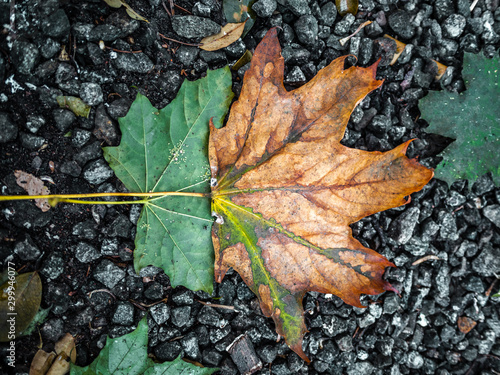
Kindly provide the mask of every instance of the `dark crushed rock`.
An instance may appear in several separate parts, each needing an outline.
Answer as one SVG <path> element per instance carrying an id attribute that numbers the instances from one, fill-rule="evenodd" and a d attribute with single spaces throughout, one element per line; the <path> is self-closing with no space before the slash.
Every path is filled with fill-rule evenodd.
<path id="1" fill-rule="evenodd" d="M 217 34 L 222 27 L 210 19 L 196 16 L 178 16 L 180 15 L 172 17 L 172 27 L 175 32 L 180 36 L 186 38 L 192 38 L 196 39 L 205 37 L 210 35 Z"/>

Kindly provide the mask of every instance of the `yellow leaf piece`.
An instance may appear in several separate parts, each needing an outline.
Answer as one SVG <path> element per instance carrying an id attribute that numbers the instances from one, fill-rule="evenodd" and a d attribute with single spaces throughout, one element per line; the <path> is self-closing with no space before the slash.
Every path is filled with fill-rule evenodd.
<path id="1" fill-rule="evenodd" d="M 222 27 L 220 33 L 206 37 L 201 40 L 201 44 L 200 48 L 207 51 L 215 51 L 226 47 L 238 40 L 241 36 L 243 32 L 245 26 L 245 22 L 240 23 L 229 23 Z"/>

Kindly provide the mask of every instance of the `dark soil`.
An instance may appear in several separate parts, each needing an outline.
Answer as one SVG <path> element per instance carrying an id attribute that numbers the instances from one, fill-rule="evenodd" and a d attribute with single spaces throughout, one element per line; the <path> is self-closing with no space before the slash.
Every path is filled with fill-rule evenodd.
<path id="1" fill-rule="evenodd" d="M 210 367 L 221 367 L 220 374 L 238 374 L 239 357 L 225 350 L 241 334 L 246 334 L 263 366 L 261 374 L 500 374 L 500 298 L 492 296 L 500 285 L 495 283 L 500 271 L 500 190 L 486 174 L 473 184 L 460 180 L 451 185 L 433 179 L 408 205 L 376 214 L 353 225 L 353 233 L 362 243 L 387 257 L 399 267 L 386 272 L 386 277 L 401 293 L 364 298 L 367 309 L 352 308 L 336 297 L 309 292 L 303 300 L 309 332 L 305 337 L 304 350 L 311 360 L 309 366 L 278 339 L 272 320 L 262 316 L 257 300 L 235 272 L 229 272 L 221 285 L 216 285 L 213 297 L 179 287 L 173 289 L 163 271 L 150 267 L 135 275 L 132 254 L 138 206 L 87 206 L 63 204 L 43 214 L 32 202 L 0 203 L 0 268 L 13 261 L 19 273 L 39 270 L 43 282 L 42 308 L 51 308 L 47 318 L 31 335 L 16 340 L 16 370 L 7 367 L 5 342 L 0 345 L 2 372 L 28 373 L 32 358 L 40 346 L 49 351 L 66 331 L 77 337 L 78 365 L 88 365 L 99 354 L 107 336 L 116 337 L 132 331 L 154 303 L 164 300 L 170 319 L 160 323 L 149 315 L 149 354 L 162 361 L 181 355 Z M 210 53 L 165 39 L 161 35 L 193 45 L 202 37 L 183 37 L 183 31 L 172 27 L 170 1 L 153 0 L 128 0 L 128 4 L 150 22 L 133 21 L 122 8 L 117 10 L 98 0 L 20 0 L 0 3 L 0 19 L 3 29 L 0 39 L 0 185 L 2 194 L 23 194 L 12 173 L 18 169 L 42 178 L 52 193 L 125 191 L 117 177 L 99 179 L 84 172 L 102 158 L 100 146 L 119 145 L 118 117 L 124 116 L 138 90 L 160 109 L 175 97 L 182 80 L 203 78 L 207 70 L 234 64 L 247 48 L 252 51 L 270 27 L 279 26 L 285 64 L 285 83 L 290 90 L 303 84 L 335 58 L 349 53 L 357 57 L 359 66 L 367 66 L 382 58 L 377 75 L 386 82 L 353 112 L 343 144 L 360 149 L 384 151 L 415 137 L 408 154 L 433 168 L 440 160 L 438 154 L 451 140 L 425 133 L 426 121 L 420 117 L 418 102 L 430 89 L 465 90 L 460 71 L 464 52 L 482 53 L 490 58 L 499 52 L 500 9 L 498 0 L 479 0 L 471 13 L 469 0 L 361 0 L 357 17 L 336 15 L 330 0 L 258 0 L 256 23 L 244 39 L 223 50 Z M 226 23 L 220 0 L 173 0 L 175 15 L 197 14 L 206 22 Z M 60 95 L 84 96 L 93 105 L 89 118 L 73 117 L 67 110 L 59 110 L 53 97 Z M 411 45 L 394 66 L 388 65 L 396 47 L 382 38 L 385 33 Z M 75 249 L 82 243 L 92 246 L 99 256 L 87 262 L 75 258 Z M 124 273 L 111 288 L 101 281 L 114 277 L 100 271 L 108 262 Z M 434 82 L 432 58 L 450 67 L 440 82 Z M 367 19 L 373 21 L 342 48 L 337 40 L 348 35 Z M 462 333 L 458 326 L 459 317 L 468 317 L 477 324 L 469 333 Z M 233 90 L 238 96 L 245 67 L 233 72 Z M 198 300 L 236 307 L 235 311 L 205 307 Z M 429 255 L 440 257 L 414 265 L 415 261 Z"/>

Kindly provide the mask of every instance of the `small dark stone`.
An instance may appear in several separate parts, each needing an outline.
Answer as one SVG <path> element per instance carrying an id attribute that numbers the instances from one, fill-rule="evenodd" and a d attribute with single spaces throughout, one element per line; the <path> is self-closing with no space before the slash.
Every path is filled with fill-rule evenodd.
<path id="1" fill-rule="evenodd" d="M 483 211 L 483 215 L 488 219 L 498 228 L 500 228 L 500 205 L 496 204 L 494 205 L 490 205 L 484 208 Z"/>
<path id="2" fill-rule="evenodd" d="M 70 29 L 70 23 L 68 18 L 66 14 L 63 9 L 59 9 L 53 13 L 49 16 L 41 21 L 40 25 L 43 33 L 48 36 L 53 37 L 57 39 L 67 37 L 69 33 Z"/>
<path id="3" fill-rule="evenodd" d="M 172 309 L 171 314 L 171 323 L 177 327 L 181 328 L 187 325 L 189 321 L 191 312 L 191 307 L 189 306 L 181 306 L 183 307 L 179 307 Z"/>
<path id="4" fill-rule="evenodd" d="M 62 164 L 59 168 L 60 172 L 74 177 L 78 177 L 81 173 L 81 168 L 76 161 L 67 161 Z"/>
<path id="5" fill-rule="evenodd" d="M 226 63 L 226 56 L 224 52 L 222 51 L 206 51 L 202 50 L 199 55 L 201 59 L 207 63 L 210 67 L 213 67 Z"/>
<path id="6" fill-rule="evenodd" d="M 83 171 L 83 176 L 90 184 L 97 185 L 101 184 L 109 178 L 113 176 L 113 171 L 103 159 L 98 159 L 86 165 Z"/>
<path id="7" fill-rule="evenodd" d="M 27 116 L 27 120 L 25 126 L 30 132 L 35 133 L 43 126 L 45 125 L 46 121 L 44 117 L 40 115 L 33 115 L 35 114 Z M 0 123 L 0 128 L 1 130 L 2 126 Z M 1 119 L 1 115 L 0 113 L 0 117 Z"/>
<path id="8" fill-rule="evenodd" d="M 472 192 L 478 196 L 484 195 L 485 194 L 491 191 L 495 188 L 495 185 L 492 178 L 491 173 L 488 173 L 484 175 L 479 177 L 475 182 L 472 187 Z"/>
<path id="9" fill-rule="evenodd" d="M 42 335 L 45 339 L 53 342 L 57 342 L 61 337 L 64 333 L 64 324 L 63 320 L 59 318 L 55 318 L 45 322 L 40 330 Z"/>
<path id="10" fill-rule="evenodd" d="M 224 327 L 227 322 L 222 318 L 220 314 L 213 308 L 205 305 L 202 308 L 198 314 L 197 318 L 199 323 L 210 326 L 220 328 Z"/>
<path id="11" fill-rule="evenodd" d="M 344 352 L 349 352 L 353 350 L 354 348 L 352 340 L 352 337 L 349 335 L 344 335 L 340 337 L 335 339 L 336 342 L 340 350 Z"/>
<path id="12" fill-rule="evenodd" d="M 101 257 L 101 255 L 97 249 L 96 249 L 91 245 L 87 243 L 83 242 L 79 242 L 74 248 L 75 256 L 81 263 L 89 263 Z"/>
<path id="13" fill-rule="evenodd" d="M 420 211 L 418 207 L 411 207 L 403 212 L 400 216 L 393 221 L 389 229 L 389 235 L 400 244 L 405 244 L 412 238 L 414 230 L 418 222 Z"/>
<path id="14" fill-rule="evenodd" d="M 67 131 L 71 126 L 76 119 L 76 117 L 73 112 L 69 110 L 61 108 L 53 110 L 53 114 L 55 122 L 56 127 L 63 133 L 67 132 Z"/>
<path id="15" fill-rule="evenodd" d="M 305 83 L 306 81 L 306 77 L 298 66 L 295 66 L 286 76 L 284 80 L 285 83 L 290 85 L 299 86 Z"/>
<path id="16" fill-rule="evenodd" d="M 186 335 L 180 340 L 181 345 L 184 351 L 184 355 L 193 360 L 199 360 L 201 354 L 199 348 L 198 339 L 195 332 L 191 332 Z"/>
<path id="17" fill-rule="evenodd" d="M 444 211 L 440 211 L 438 215 L 438 223 L 440 226 L 440 231 L 439 233 L 440 239 L 445 240 L 455 241 L 459 238 L 455 216 L 448 212 Z"/>
<path id="18" fill-rule="evenodd" d="M 158 282 L 154 281 L 150 283 L 149 283 L 144 292 L 144 296 L 149 299 L 152 300 L 159 300 L 163 298 L 164 296 L 164 289 L 162 285 Z"/>
<path id="19" fill-rule="evenodd" d="M 124 98 L 120 98 L 118 99 L 113 101 L 107 108 L 107 113 L 115 120 L 119 119 L 117 118 L 123 117 L 127 114 L 130 107 L 131 103 L 130 101 Z"/>
<path id="20" fill-rule="evenodd" d="M 175 15 L 171 18 L 172 22 L 172 27 L 175 32 L 180 36 L 187 38 L 202 38 L 211 35 L 219 33 L 222 27 L 210 19 L 191 15 L 183 16 Z"/>
<path id="21" fill-rule="evenodd" d="M 206 349 L 208 350 L 203 350 L 202 354 L 203 362 L 207 365 L 212 367 L 216 367 L 219 366 L 220 362 L 223 357 L 219 352 L 213 349 Z M 222 372 L 226 374 L 228 372 Z"/>
<path id="22" fill-rule="evenodd" d="M 459 14 L 452 14 L 445 20 L 442 26 L 445 36 L 451 38 L 455 38 L 459 37 L 462 33 L 466 25 L 466 18 Z"/>
<path id="23" fill-rule="evenodd" d="M 80 98 L 87 104 L 91 106 L 97 105 L 103 102 L 103 94 L 101 88 L 98 84 L 91 82 L 85 82 L 81 84 L 79 94 Z"/>
<path id="24" fill-rule="evenodd" d="M 93 275 L 94 279 L 102 283 L 108 288 L 112 288 L 116 286 L 125 276 L 125 272 L 121 268 L 117 266 L 111 261 L 107 259 L 103 259 L 97 266 L 94 270 Z"/>
<path id="25" fill-rule="evenodd" d="M 311 15 L 302 15 L 299 19 L 294 25 L 294 29 L 298 39 L 303 44 L 307 46 L 315 45 L 318 38 L 318 23 L 315 17 Z"/>
<path id="26" fill-rule="evenodd" d="M 130 302 L 125 302 L 119 301 L 113 315 L 112 322 L 119 325 L 126 326 L 131 326 L 134 322 L 134 307 Z"/>
<path id="27" fill-rule="evenodd" d="M 150 312 L 151 315 L 155 322 L 159 325 L 166 323 L 170 316 L 170 308 L 167 304 L 163 303 L 160 303 L 155 305 L 151 307 Z"/>
<path id="28" fill-rule="evenodd" d="M 406 11 L 402 10 L 398 10 L 391 14 L 388 19 L 388 22 L 390 26 L 398 36 L 399 35 L 402 39 L 409 39 L 413 37 L 414 33 L 414 27 L 411 21 L 410 15 Z"/>
<path id="29" fill-rule="evenodd" d="M 277 7 L 277 1 L 275 0 L 258 0 L 252 5 L 252 9 L 256 14 L 258 16 L 262 18 L 267 18 L 271 16 L 276 9 Z"/>
<path id="30" fill-rule="evenodd" d="M 336 23 L 335 26 L 334 31 L 336 35 L 340 35 L 343 36 L 348 34 L 351 27 L 355 20 L 355 16 L 350 13 L 347 13 L 342 20 Z"/>
<path id="31" fill-rule="evenodd" d="M 91 136 L 91 132 L 87 130 L 79 128 L 75 128 L 77 129 L 72 130 L 72 145 L 77 148 L 81 148 L 82 147 L 90 140 Z"/>
<path id="32" fill-rule="evenodd" d="M 414 351 L 410 351 L 408 354 L 406 362 L 406 366 L 411 369 L 418 369 L 422 367 L 424 363 L 424 359 L 418 352 Z"/>
<path id="33" fill-rule="evenodd" d="M 178 357 L 182 350 L 181 344 L 177 341 L 170 342 L 166 342 L 159 345 L 155 347 L 154 352 L 156 357 L 161 361 L 172 361 Z"/>
<path id="34" fill-rule="evenodd" d="M 183 289 L 179 289 L 181 290 L 178 290 L 173 294 L 171 298 L 172 302 L 178 306 L 187 305 L 191 305 L 194 301 L 194 299 L 193 292 L 189 290 Z"/>
<path id="35" fill-rule="evenodd" d="M 483 246 L 479 254 L 472 262 L 472 269 L 479 274 L 484 277 L 491 277 L 500 274 L 500 248 L 490 243 L 483 244 Z"/>
<path id="36" fill-rule="evenodd" d="M 200 49 L 196 47 L 187 46 L 183 45 L 177 50 L 176 55 L 177 58 L 179 62 L 185 66 L 192 66 L 192 65 L 199 55 Z"/>
<path id="37" fill-rule="evenodd" d="M 13 44 L 10 57 L 13 65 L 17 72 L 27 75 L 32 73 L 33 68 L 36 66 L 39 60 L 39 56 L 40 54 L 38 48 L 34 44 L 24 41 L 17 39 Z"/>
<path id="38" fill-rule="evenodd" d="M 19 134 L 22 147 L 23 147 L 30 150 L 35 150 L 40 148 L 44 144 L 46 140 L 42 137 L 34 135 L 30 133 L 28 133 L 20 132 Z"/>
<path id="39" fill-rule="evenodd" d="M 143 53 L 120 53 L 116 55 L 116 59 L 112 60 L 114 67 L 119 70 L 123 70 L 127 72 L 132 72 L 145 74 L 146 73 L 153 69 L 154 65 L 148 56 Z"/>
<path id="40" fill-rule="evenodd" d="M 14 248 L 14 252 L 19 256 L 21 260 L 26 261 L 31 261 L 35 260 L 40 256 L 41 252 L 28 234 L 26 236 L 22 241 L 16 243 Z"/>
<path id="41" fill-rule="evenodd" d="M 16 124 L 11 120 L 10 115 L 4 112 L 0 112 L 0 143 L 5 143 L 14 140 L 17 136 L 18 132 L 18 128 Z"/>
<path id="42" fill-rule="evenodd" d="M 118 137 L 118 131 L 117 127 L 112 119 L 108 115 L 103 105 L 102 104 L 97 107 L 95 118 L 95 128 L 93 132 L 97 139 L 104 140 L 109 145 L 117 145 Z"/>

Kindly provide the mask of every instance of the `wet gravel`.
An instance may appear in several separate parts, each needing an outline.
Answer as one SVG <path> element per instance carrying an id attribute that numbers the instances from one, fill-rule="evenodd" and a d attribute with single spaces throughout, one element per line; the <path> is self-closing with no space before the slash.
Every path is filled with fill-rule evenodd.
<path id="1" fill-rule="evenodd" d="M 219 366 L 221 374 L 229 375 L 254 366 L 260 374 L 500 374 L 500 298 L 491 297 L 500 287 L 495 282 L 500 272 L 500 190 L 486 174 L 471 185 L 461 179 L 450 186 L 434 179 L 420 192 L 413 194 L 411 204 L 373 215 L 351 226 L 360 242 L 386 256 L 399 267 L 387 271 L 386 278 L 401 292 L 363 298 L 366 309 L 353 308 L 332 295 L 308 293 L 304 299 L 307 328 L 303 349 L 312 361 L 309 366 L 278 339 L 271 320 L 262 316 L 256 299 L 235 272 L 229 272 L 223 282 L 215 288 L 213 299 L 205 293 L 171 287 L 163 271 L 150 267 L 135 274 L 132 259 L 133 243 L 140 207 L 86 206 L 62 205 L 44 214 L 30 202 L 0 204 L 0 262 L 4 268 L 9 261 L 25 271 L 40 270 L 43 284 L 42 307 L 52 309 L 38 332 L 17 341 L 17 372 L 25 374 L 41 340 L 48 350 L 67 331 L 77 337 L 78 365 L 89 364 L 104 346 L 106 336 L 116 337 L 132 331 L 143 316 L 149 312 L 149 352 L 162 362 L 181 355 L 208 366 Z M 129 0 L 128 5 L 151 22 L 132 20 L 123 9 L 115 9 L 98 0 L 17 0 L 12 23 L 10 2 L 0 0 L 0 52 L 0 185 L 2 194 L 21 194 L 12 172 L 17 169 L 52 180 L 47 185 L 52 193 L 125 191 L 103 159 L 101 146 L 120 144 L 117 118 L 125 115 L 137 91 L 147 96 L 158 109 L 168 105 L 185 79 L 199 79 L 207 70 L 234 64 L 247 49 L 252 51 L 268 29 L 278 25 L 285 64 L 285 83 L 289 89 L 302 85 L 335 58 L 349 53 L 364 67 L 382 58 L 377 76 L 386 80 L 381 89 L 367 97 L 354 111 L 342 144 L 360 149 L 384 151 L 415 137 L 408 154 L 433 168 L 440 160 L 438 154 L 449 140 L 424 132 L 428 124 L 420 115 L 417 102 L 431 89 L 464 90 L 460 71 L 464 51 L 493 57 L 500 46 L 500 9 L 498 0 L 479 0 L 472 9 L 470 0 L 360 0 L 358 15 L 339 16 L 331 0 L 257 0 L 253 6 L 257 18 L 251 31 L 241 40 L 220 51 L 210 52 L 163 38 L 161 35 L 193 45 L 225 24 L 220 0 L 176 0 L 173 17 L 168 0 Z M 54 97 L 64 94 L 79 97 L 92 107 L 89 118 L 76 117 L 72 112 L 58 107 Z M 385 33 L 408 45 L 394 66 L 389 65 L 396 47 L 384 37 Z M 238 95 L 246 65 L 233 72 L 233 90 Z M 436 66 L 432 58 L 450 67 L 439 83 L 434 80 Z M 343 46 L 338 42 L 368 20 L 373 21 Z M 200 302 L 210 302 L 232 307 L 227 309 L 209 307 Z M 1 355 L 2 371 L 9 371 Z M 474 327 L 466 333 L 464 322 Z M 8 346 L 0 344 L 2 354 Z"/>

